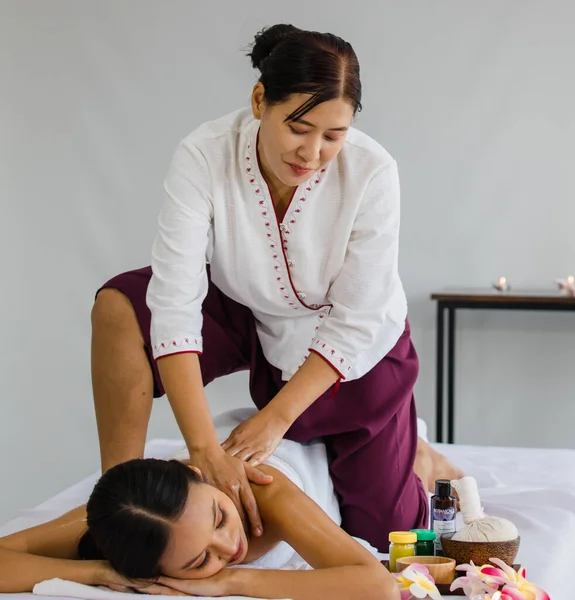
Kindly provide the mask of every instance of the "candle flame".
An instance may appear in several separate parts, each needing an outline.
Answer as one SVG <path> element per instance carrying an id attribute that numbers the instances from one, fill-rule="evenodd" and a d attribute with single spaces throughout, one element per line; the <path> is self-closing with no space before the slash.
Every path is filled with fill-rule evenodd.
<path id="1" fill-rule="evenodd" d="M 506 284 L 506 277 L 500 277 L 499 281 L 499 285 L 501 286 L 505 286 Z"/>
<path id="2" fill-rule="evenodd" d="M 567 284 L 571 286 L 573 286 L 575 283 L 575 276 L 571 275 L 567 277 Z"/>

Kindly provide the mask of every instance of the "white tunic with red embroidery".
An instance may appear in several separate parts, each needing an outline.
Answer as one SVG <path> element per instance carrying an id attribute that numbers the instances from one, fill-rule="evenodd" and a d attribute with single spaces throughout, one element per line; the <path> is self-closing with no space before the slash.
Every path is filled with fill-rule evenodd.
<path id="1" fill-rule="evenodd" d="M 201 125 L 177 146 L 165 183 L 165 198 L 159 217 L 159 227 L 152 253 L 152 275 L 146 299 L 152 314 L 151 337 L 154 358 L 178 352 L 202 352 L 202 305 L 208 286 L 206 262 L 210 264 L 211 280 L 224 294 L 252 310 L 264 354 L 269 363 L 282 371 L 283 380 L 289 380 L 312 351 L 319 353 L 346 380 L 358 379 L 376 365 L 394 346 L 404 330 L 407 311 L 406 297 L 398 272 L 398 243 L 400 212 L 399 183 L 396 162 L 375 140 L 351 127 L 342 150 L 330 164 L 298 187 L 281 223 L 277 219 L 272 198 L 259 167 L 256 149 L 259 124 L 248 109 L 242 109 L 218 120 Z"/>

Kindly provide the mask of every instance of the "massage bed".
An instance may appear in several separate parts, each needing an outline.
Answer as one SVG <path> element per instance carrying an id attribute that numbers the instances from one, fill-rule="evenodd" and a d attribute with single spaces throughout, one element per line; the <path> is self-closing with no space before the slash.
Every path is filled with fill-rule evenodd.
<path id="1" fill-rule="evenodd" d="M 528 579 L 544 588 L 554 600 L 573 600 L 575 596 L 575 450 L 508 448 L 434 444 L 436 448 L 478 481 L 485 513 L 506 517 L 517 525 L 521 536 L 521 544 L 517 562 L 526 567 Z M 94 473 L 32 509 L 22 509 L 17 517 L 0 527 L 0 537 L 51 519 L 86 501 L 99 474 Z M 155 439 L 147 443 L 145 456 L 167 458 L 182 448 L 181 440 Z M 1 600 L 21 600 L 40 597 L 32 594 L 0 594 Z"/>

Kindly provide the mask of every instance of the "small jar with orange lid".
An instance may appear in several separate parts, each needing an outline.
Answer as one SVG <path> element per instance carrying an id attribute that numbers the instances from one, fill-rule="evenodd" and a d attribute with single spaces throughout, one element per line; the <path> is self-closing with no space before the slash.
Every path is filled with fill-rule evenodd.
<path id="1" fill-rule="evenodd" d="M 390 546 L 389 547 L 389 560 L 390 572 L 395 573 L 396 571 L 396 562 L 398 558 L 410 556 L 415 556 L 415 547 L 417 540 L 417 534 L 413 532 L 398 531 L 396 532 L 390 532 L 389 537 Z"/>

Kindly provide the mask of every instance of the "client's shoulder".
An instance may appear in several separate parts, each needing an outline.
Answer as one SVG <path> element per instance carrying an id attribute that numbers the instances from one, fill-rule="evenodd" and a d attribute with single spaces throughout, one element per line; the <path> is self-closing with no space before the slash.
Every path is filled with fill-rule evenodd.
<path id="1" fill-rule="evenodd" d="M 278 495 L 282 495 L 288 493 L 303 493 L 301 489 L 283 472 L 275 467 L 267 464 L 263 464 L 256 467 L 262 472 L 273 477 L 273 482 L 261 485 L 259 484 L 252 484 L 252 489 L 257 500 L 266 498 L 269 499 Z"/>
<path id="2" fill-rule="evenodd" d="M 264 473 L 273 477 L 273 482 L 263 485 L 251 484 L 260 515 L 264 524 L 264 529 L 281 539 L 285 539 L 285 530 L 289 525 L 294 512 L 301 511 L 306 512 L 306 506 L 311 500 L 290 478 L 277 468 L 269 465 L 261 465 L 257 467 Z"/>

